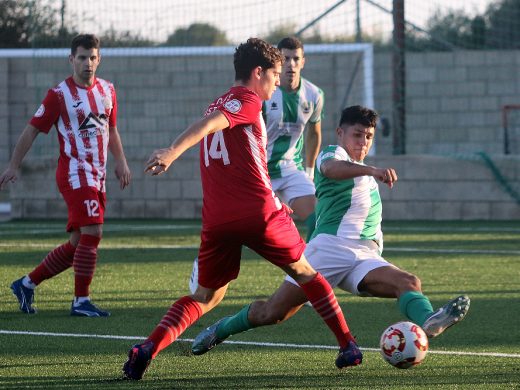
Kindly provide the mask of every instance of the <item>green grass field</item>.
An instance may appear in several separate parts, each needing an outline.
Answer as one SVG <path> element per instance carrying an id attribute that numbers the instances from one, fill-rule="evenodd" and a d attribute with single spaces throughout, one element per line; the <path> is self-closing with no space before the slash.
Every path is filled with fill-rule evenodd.
<path id="1" fill-rule="evenodd" d="M 176 298 L 186 294 L 191 265 L 199 243 L 200 221 L 107 221 L 99 253 L 98 266 L 92 287 L 93 300 L 113 314 L 108 318 L 75 318 L 68 315 L 73 291 L 73 276 L 70 270 L 40 285 L 36 293 L 37 315 L 22 315 L 9 287 L 12 281 L 32 270 L 51 249 L 65 241 L 64 221 L 16 221 L 0 223 L 0 389 L 42 388 L 89 389 L 135 388 L 142 389 L 176 388 L 265 389 L 277 388 L 324 389 L 520 389 L 520 222 L 393 222 L 385 224 L 385 257 L 400 267 L 416 274 L 422 279 L 423 289 L 436 307 L 457 294 L 466 292 L 472 299 L 470 312 L 464 321 L 430 342 L 430 351 L 422 365 L 408 370 L 398 370 L 384 362 L 377 351 L 380 334 L 390 324 L 403 319 L 394 300 L 354 297 L 338 290 L 337 294 L 352 331 L 364 351 L 363 366 L 341 371 L 334 367 L 336 351 L 334 338 L 312 309 L 305 307 L 292 319 L 278 326 L 261 328 L 235 336 L 205 356 L 192 356 L 189 341 L 202 329 L 225 315 L 232 314 L 254 299 L 268 297 L 282 281 L 284 274 L 252 252 L 244 249 L 241 275 L 231 285 L 223 302 L 182 335 L 180 340 L 162 352 L 152 363 L 145 377 L 139 382 L 121 381 L 121 370 L 129 347 L 149 334 Z"/>

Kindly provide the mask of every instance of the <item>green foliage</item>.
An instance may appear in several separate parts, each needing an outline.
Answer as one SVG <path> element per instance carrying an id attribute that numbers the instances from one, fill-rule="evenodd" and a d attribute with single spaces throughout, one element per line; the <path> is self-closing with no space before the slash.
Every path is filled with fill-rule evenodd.
<path id="1" fill-rule="evenodd" d="M 185 28 L 180 28 L 174 31 L 174 33 L 169 36 L 166 42 L 166 46 L 219 46 L 228 45 L 229 43 L 225 33 L 208 23 L 194 23 Z"/>
<path id="2" fill-rule="evenodd" d="M 240 277 L 230 285 L 228 293 L 220 305 L 197 322 L 153 361 L 144 379 L 137 383 L 121 381 L 121 369 L 130 346 L 150 333 L 175 299 L 187 293 L 188 278 L 199 241 L 200 221 L 141 221 L 107 221 L 92 289 L 94 301 L 113 313 L 109 318 L 75 318 L 68 315 L 73 288 L 71 270 L 41 284 L 36 293 L 37 315 L 30 316 L 20 313 L 8 288 L 12 281 L 31 270 L 48 251 L 65 240 L 64 221 L 20 221 L 0 223 L 0 276 L 3 298 L 0 302 L 0 330 L 127 336 L 127 339 L 8 334 L 0 334 L 0 388 L 107 389 L 211 388 L 216 389 L 249 388 L 354 389 L 454 389 L 479 390 L 516 388 L 519 382 L 520 314 L 518 310 L 520 270 L 518 243 L 520 239 L 520 221 L 494 222 L 463 221 L 459 222 L 393 222 L 385 224 L 385 256 L 395 264 L 418 275 L 423 280 L 423 288 L 436 308 L 457 293 L 466 292 L 472 299 L 472 306 L 466 320 L 430 342 L 430 352 L 421 366 L 408 370 L 397 370 L 382 360 L 377 349 L 380 334 L 387 325 L 402 319 L 394 300 L 357 297 L 335 290 L 350 327 L 364 350 L 364 361 L 360 367 L 339 371 L 334 366 L 335 340 L 318 316 L 306 306 L 294 318 L 276 326 L 260 328 L 235 336 L 206 355 L 191 356 L 189 342 L 198 332 L 224 315 L 232 314 L 254 299 L 265 299 L 277 288 L 283 278 L 283 273 L 251 251 L 245 249 Z M 233 342 L 309 344 L 317 348 L 303 348 L 234 344 Z M 511 354 L 517 357 L 492 357 L 481 353 Z"/>
<path id="3" fill-rule="evenodd" d="M 54 47 L 69 47 L 71 39 L 75 34 L 66 27 L 59 24 L 59 13 L 49 5 L 40 2 L 27 0 L 3 0 L 0 9 L 0 48 Z"/>
<path id="4" fill-rule="evenodd" d="M 153 46 L 154 44 L 152 41 L 142 38 L 137 34 L 134 34 L 130 31 L 124 31 L 120 32 L 115 30 L 112 28 L 104 32 L 100 39 L 102 47 L 136 47 Z"/>
<path id="5" fill-rule="evenodd" d="M 477 15 L 471 18 L 460 11 L 449 11 L 443 12 L 439 10 L 427 21 L 427 34 L 409 29 L 406 44 L 408 50 L 445 50 L 453 46 L 457 48 L 472 49 L 520 49 L 520 2 L 516 0 L 502 0 L 490 5 L 483 15 Z"/>
<path id="6" fill-rule="evenodd" d="M 516 0 L 503 0 L 500 2 L 491 4 L 486 13 L 487 20 L 489 21 L 489 26 L 486 32 L 486 46 L 491 48 L 502 49 L 520 49 L 520 1 Z"/>

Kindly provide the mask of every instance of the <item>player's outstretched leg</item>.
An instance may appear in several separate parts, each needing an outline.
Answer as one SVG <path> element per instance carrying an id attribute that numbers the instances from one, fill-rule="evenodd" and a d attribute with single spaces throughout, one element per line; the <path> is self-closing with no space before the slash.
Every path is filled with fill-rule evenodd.
<path id="1" fill-rule="evenodd" d="M 36 309 L 32 307 L 34 300 L 34 289 L 29 288 L 23 285 L 23 281 L 24 277 L 22 277 L 12 283 L 10 287 L 13 293 L 17 299 L 19 303 L 19 307 L 22 312 L 29 314 L 36 314 Z"/>
<path id="2" fill-rule="evenodd" d="M 153 342 L 149 341 L 142 344 L 137 344 L 132 347 L 129 352 L 128 357 L 128 361 L 124 364 L 123 369 L 123 378 L 131 380 L 141 380 L 152 359 L 152 355 L 154 347 Z"/>
<path id="3" fill-rule="evenodd" d="M 448 328 L 464 319 L 470 307 L 470 301 L 469 297 L 465 295 L 461 295 L 451 300 L 428 317 L 424 322 L 422 328 L 430 339 L 441 334 Z"/>
<path id="4" fill-rule="evenodd" d="M 208 327 L 199 333 L 194 340 L 192 344 L 192 353 L 195 355 L 201 355 L 207 352 L 212 349 L 217 345 L 223 342 L 228 337 L 220 338 L 217 335 L 217 329 L 220 324 L 232 316 L 227 316 L 222 318 L 218 321 L 212 325 Z"/>
<path id="5" fill-rule="evenodd" d="M 362 353 L 357 345 L 354 341 L 350 341 L 346 348 L 340 349 L 340 350 L 335 362 L 336 366 L 340 369 L 351 366 L 356 366 L 362 364 Z"/>

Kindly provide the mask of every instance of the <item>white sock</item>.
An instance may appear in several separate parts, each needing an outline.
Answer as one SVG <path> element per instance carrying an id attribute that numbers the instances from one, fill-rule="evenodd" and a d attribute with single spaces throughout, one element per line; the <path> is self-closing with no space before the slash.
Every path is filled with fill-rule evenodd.
<path id="1" fill-rule="evenodd" d="M 85 297 L 74 297 L 74 306 L 78 306 L 85 302 L 90 301 L 89 295 Z"/>
<path id="2" fill-rule="evenodd" d="M 34 289 L 36 288 L 36 284 L 33 283 L 31 279 L 30 279 L 28 275 L 27 275 L 23 278 L 22 282 L 23 286 L 30 289 Z"/>

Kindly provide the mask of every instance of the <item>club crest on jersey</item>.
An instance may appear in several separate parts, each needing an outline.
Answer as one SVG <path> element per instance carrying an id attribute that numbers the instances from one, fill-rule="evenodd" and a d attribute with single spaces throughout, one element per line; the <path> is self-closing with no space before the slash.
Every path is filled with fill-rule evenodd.
<path id="1" fill-rule="evenodd" d="M 42 103 L 34 115 L 35 117 L 39 117 L 38 118 L 43 116 L 45 112 L 45 107 Z"/>
<path id="2" fill-rule="evenodd" d="M 308 113 L 311 111 L 311 104 L 308 102 L 302 102 L 301 106 L 302 108 L 303 113 L 307 114 Z"/>
<path id="3" fill-rule="evenodd" d="M 241 103 L 239 100 L 235 99 L 229 101 L 224 104 L 224 108 L 231 113 L 236 113 L 240 111 L 241 107 Z"/>

